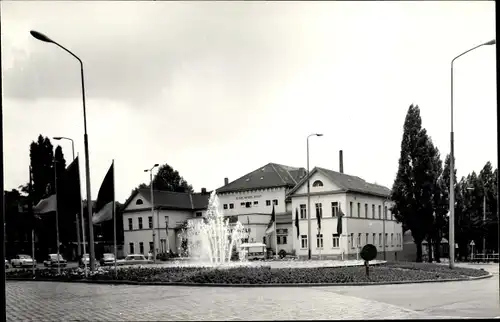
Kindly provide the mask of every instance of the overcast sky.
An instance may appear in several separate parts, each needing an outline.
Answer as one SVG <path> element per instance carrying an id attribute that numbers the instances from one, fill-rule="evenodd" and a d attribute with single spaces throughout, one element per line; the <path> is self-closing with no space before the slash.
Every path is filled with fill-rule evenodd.
<path id="1" fill-rule="evenodd" d="M 310 154 L 311 168 L 317 165 L 338 171 L 338 149 L 344 149 L 344 172 L 391 187 L 397 171 L 404 118 L 410 103 L 420 105 L 423 124 L 444 157 L 450 151 L 450 63 L 453 57 L 474 46 L 495 38 L 495 2 L 260 2 L 107 2 L 101 1 L 55 2 L 1 1 L 4 120 L 5 187 L 10 190 L 28 181 L 29 145 L 39 135 L 72 137 L 75 141 L 75 150 L 83 157 L 83 125 L 79 62 L 54 45 L 35 40 L 28 32 L 33 29 L 44 33 L 74 52 L 85 62 L 85 72 L 92 195 L 94 199 L 111 161 L 116 159 L 116 200 L 123 202 L 135 186 L 150 179 L 143 170 L 157 163 L 170 163 L 198 192 L 203 186 L 210 190 L 222 186 L 224 177 L 233 180 L 270 162 L 306 167 L 306 136 L 319 131 L 324 137 L 311 139 Z M 486 46 L 457 60 L 455 64 L 455 114 L 456 164 L 459 176 L 479 170 L 489 159 L 496 168 L 496 46 Z M 71 160 L 71 143 L 61 142 L 66 158 Z M 80 169 L 84 183 L 84 162 Z"/>

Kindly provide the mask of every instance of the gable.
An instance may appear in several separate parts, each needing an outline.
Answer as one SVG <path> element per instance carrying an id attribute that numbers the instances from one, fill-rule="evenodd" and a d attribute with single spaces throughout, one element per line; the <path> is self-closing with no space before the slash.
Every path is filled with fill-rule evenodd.
<path id="1" fill-rule="evenodd" d="M 310 193 L 329 191 L 342 190 L 338 185 L 331 181 L 331 179 L 326 176 L 322 173 L 318 171 L 315 171 L 310 178 Z M 307 194 L 307 180 L 303 182 L 293 194 Z M 323 186 L 315 186 L 315 183 L 321 183 Z"/>
<path id="2" fill-rule="evenodd" d="M 135 210 L 139 209 L 150 208 L 151 206 L 150 202 L 140 193 L 137 193 L 130 201 L 127 206 L 124 210 Z"/>

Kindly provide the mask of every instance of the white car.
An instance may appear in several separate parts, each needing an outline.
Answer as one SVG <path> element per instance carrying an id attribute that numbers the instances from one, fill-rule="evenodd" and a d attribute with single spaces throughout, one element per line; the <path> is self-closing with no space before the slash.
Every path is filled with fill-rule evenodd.
<path id="1" fill-rule="evenodd" d="M 18 254 L 20 255 L 17 255 L 10 261 L 11 265 L 13 268 L 18 267 L 31 267 L 34 265 L 36 265 L 36 260 L 33 260 L 31 256 L 22 254 Z"/>
<path id="2" fill-rule="evenodd" d="M 67 261 L 61 256 L 63 255 L 59 255 L 59 259 L 57 255 L 58 254 L 50 254 L 46 257 L 48 258 L 43 262 L 45 267 L 57 267 L 59 263 L 60 268 L 61 267 L 66 267 L 67 263 Z"/>
<path id="3" fill-rule="evenodd" d="M 150 264 L 154 262 L 152 261 L 147 259 L 144 255 L 140 254 L 131 254 L 127 256 L 126 257 L 125 259 L 117 260 L 117 265 L 129 265 L 146 264 Z"/>

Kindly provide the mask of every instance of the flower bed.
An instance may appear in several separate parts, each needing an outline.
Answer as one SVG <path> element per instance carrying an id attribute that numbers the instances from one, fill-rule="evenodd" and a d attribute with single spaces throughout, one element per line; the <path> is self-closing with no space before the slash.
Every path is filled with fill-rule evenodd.
<path id="1" fill-rule="evenodd" d="M 62 269 L 60 276 L 55 269 L 37 269 L 35 278 L 64 281 L 89 280 L 101 280 L 110 281 L 115 280 L 137 282 L 195 283 L 208 284 L 269 284 L 330 283 L 353 284 L 358 283 L 420 281 L 427 280 L 460 279 L 466 277 L 475 277 L 488 275 L 486 271 L 462 268 L 451 270 L 445 266 L 432 264 L 416 263 L 388 263 L 370 267 L 370 277 L 366 276 L 364 267 L 357 266 L 351 267 L 286 268 L 272 268 L 268 266 L 254 267 L 238 267 L 221 269 L 210 267 L 134 267 L 118 269 L 115 277 L 115 271 L 111 268 L 101 268 L 85 277 L 84 269 Z M 32 270 L 18 270 L 6 272 L 7 278 L 33 278 Z"/>

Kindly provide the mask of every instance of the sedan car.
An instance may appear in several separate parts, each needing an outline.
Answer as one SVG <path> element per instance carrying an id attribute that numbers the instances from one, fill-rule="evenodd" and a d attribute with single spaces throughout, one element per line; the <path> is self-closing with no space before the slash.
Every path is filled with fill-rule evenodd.
<path id="1" fill-rule="evenodd" d="M 10 262 L 13 268 L 16 267 L 31 267 L 34 265 L 36 265 L 36 260 L 32 259 L 32 257 L 28 255 L 20 254 L 21 255 L 16 255 Z"/>
<path id="2" fill-rule="evenodd" d="M 5 268 L 8 269 L 10 267 L 9 262 L 6 258 L 5 260 Z"/>
<path id="3" fill-rule="evenodd" d="M 57 267 L 59 262 L 59 266 L 64 267 L 66 267 L 67 263 L 67 262 L 59 253 L 59 259 L 57 254 L 49 254 L 46 260 L 43 261 L 45 267 L 52 267 L 56 266 Z"/>
<path id="4" fill-rule="evenodd" d="M 130 254 L 124 259 L 118 260 L 117 263 L 119 265 L 129 265 L 146 264 L 150 264 L 154 262 L 152 260 L 148 260 L 144 255 L 140 254 Z"/>
<path id="5" fill-rule="evenodd" d="M 79 261 L 79 265 L 80 267 L 89 266 L 90 264 L 90 258 L 89 254 L 83 254 Z M 98 262 L 94 259 L 95 264 L 98 265 Z"/>
<path id="6" fill-rule="evenodd" d="M 100 265 L 103 266 L 110 265 L 114 265 L 115 259 L 115 258 L 114 254 L 110 253 L 104 253 L 101 259 L 100 260 Z"/>

